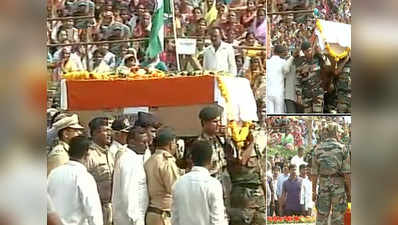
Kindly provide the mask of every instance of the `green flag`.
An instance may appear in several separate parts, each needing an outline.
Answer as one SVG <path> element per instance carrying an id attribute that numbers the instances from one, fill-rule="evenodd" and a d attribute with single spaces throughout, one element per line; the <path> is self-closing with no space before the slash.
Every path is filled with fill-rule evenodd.
<path id="1" fill-rule="evenodd" d="M 155 58 L 157 56 L 163 51 L 164 47 L 164 13 L 171 10 L 170 4 L 169 0 L 162 1 L 164 0 L 157 0 L 156 8 L 154 14 L 152 18 L 152 24 L 150 36 L 147 50 L 146 51 L 146 56 L 147 56 L 151 59 Z M 169 7 L 165 9 L 166 6 Z"/>

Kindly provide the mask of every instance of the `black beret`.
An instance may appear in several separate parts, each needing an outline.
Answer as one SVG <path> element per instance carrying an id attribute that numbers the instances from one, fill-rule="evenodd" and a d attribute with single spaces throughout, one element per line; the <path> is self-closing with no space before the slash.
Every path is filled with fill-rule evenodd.
<path id="1" fill-rule="evenodd" d="M 159 121 L 153 114 L 144 112 L 138 112 L 138 118 L 135 124 L 142 127 L 149 127 L 149 126 L 157 128 L 159 127 L 160 123 Z"/>
<path id="2" fill-rule="evenodd" d="M 173 129 L 168 127 L 166 127 L 158 130 L 156 137 L 156 145 L 159 146 L 164 146 L 170 143 L 172 140 L 176 138 L 176 135 Z"/>
<path id="3" fill-rule="evenodd" d="M 109 125 L 108 122 L 109 119 L 106 117 L 97 117 L 93 119 L 89 122 L 89 124 L 88 125 L 91 131 L 95 130 L 101 127 L 102 126 L 107 126 Z"/>
<path id="4" fill-rule="evenodd" d="M 220 116 L 221 116 L 223 109 L 221 106 L 215 105 L 211 105 L 213 106 L 208 106 L 202 109 L 199 114 L 199 118 L 202 120 L 207 121 L 212 120 Z"/>
<path id="5" fill-rule="evenodd" d="M 307 41 L 304 41 L 301 46 L 301 50 L 305 51 L 306 50 L 310 48 L 311 47 L 311 43 Z"/>

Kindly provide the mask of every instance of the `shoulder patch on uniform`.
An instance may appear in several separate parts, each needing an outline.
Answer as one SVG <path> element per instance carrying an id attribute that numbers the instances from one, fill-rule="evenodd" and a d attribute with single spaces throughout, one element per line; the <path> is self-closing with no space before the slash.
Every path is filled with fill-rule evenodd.
<path id="1" fill-rule="evenodd" d="M 172 158 L 174 157 L 170 154 L 165 152 L 163 153 L 163 157 L 167 159 Z"/>

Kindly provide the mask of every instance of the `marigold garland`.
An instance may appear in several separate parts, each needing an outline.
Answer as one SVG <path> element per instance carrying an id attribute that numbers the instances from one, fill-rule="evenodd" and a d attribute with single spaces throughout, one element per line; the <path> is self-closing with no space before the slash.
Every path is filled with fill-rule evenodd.
<path id="1" fill-rule="evenodd" d="M 337 62 L 342 59 L 346 57 L 349 53 L 350 52 L 350 48 L 347 47 L 344 52 L 343 52 L 339 54 L 334 51 L 329 44 L 330 43 L 326 43 L 326 39 L 323 33 L 323 28 L 319 20 L 317 20 L 316 24 L 317 28 L 319 31 L 323 40 L 325 43 L 325 47 L 329 53 L 336 61 Z"/>
<path id="2" fill-rule="evenodd" d="M 100 73 L 84 71 L 73 71 L 75 72 L 70 72 L 62 75 L 63 78 L 69 80 L 109 80 L 124 79 L 131 80 L 148 79 L 152 79 L 163 78 L 167 76 L 162 72 L 159 72 L 155 71 L 150 74 L 141 74 L 129 72 L 131 73 L 127 74 L 125 78 L 123 78 L 117 75 L 112 75 L 109 73 Z"/>
<path id="3" fill-rule="evenodd" d="M 236 143 L 239 148 L 243 147 L 247 138 L 249 134 L 251 122 L 247 121 L 243 123 L 242 127 L 239 127 L 236 121 L 231 120 L 228 124 L 228 127 L 232 136 L 232 138 Z M 227 118 L 231 118 L 232 114 L 230 108 L 230 96 L 225 84 L 219 76 L 216 77 L 221 94 L 224 98 L 226 102 L 227 108 Z"/>

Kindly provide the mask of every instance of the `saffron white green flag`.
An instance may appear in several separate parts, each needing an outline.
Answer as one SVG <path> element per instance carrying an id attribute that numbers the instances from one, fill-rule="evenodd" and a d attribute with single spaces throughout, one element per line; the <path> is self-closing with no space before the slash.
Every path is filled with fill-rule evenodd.
<path id="1" fill-rule="evenodd" d="M 146 49 L 146 54 L 148 57 L 152 59 L 159 55 L 163 50 L 164 48 L 164 17 L 165 19 L 164 13 L 168 13 L 169 14 L 171 13 L 171 9 L 170 0 L 157 0 L 155 9 L 154 14 L 152 18 L 152 24 L 150 36 L 147 51 Z"/>

